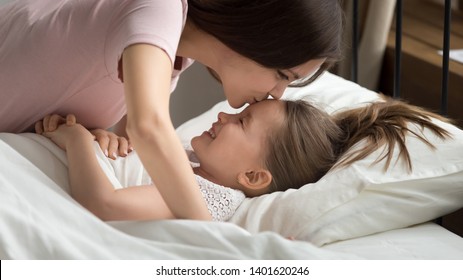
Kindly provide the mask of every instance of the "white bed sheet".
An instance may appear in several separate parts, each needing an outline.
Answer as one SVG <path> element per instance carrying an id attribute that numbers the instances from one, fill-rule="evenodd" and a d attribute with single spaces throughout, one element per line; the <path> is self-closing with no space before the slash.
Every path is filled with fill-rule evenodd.
<path id="1" fill-rule="evenodd" d="M 0 153 L 3 159 L 0 164 L 0 259 L 463 259 L 463 240 L 438 226 L 430 224 L 378 234 L 331 244 L 320 248 L 307 242 L 293 241 L 271 232 L 252 234 L 231 223 L 207 222 L 179 220 L 171 221 L 127 222 L 116 222 L 106 223 L 98 219 L 73 200 L 68 192 L 65 154 L 46 138 L 33 134 L 23 134 L 19 135 L 0 133 Z M 109 177 L 111 172 L 107 170 Z"/>

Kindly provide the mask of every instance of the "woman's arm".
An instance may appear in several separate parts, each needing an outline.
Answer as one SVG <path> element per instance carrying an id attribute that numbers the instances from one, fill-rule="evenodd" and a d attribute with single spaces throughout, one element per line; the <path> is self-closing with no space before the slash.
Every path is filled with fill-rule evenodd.
<path id="1" fill-rule="evenodd" d="M 210 220 L 211 218 L 206 205 L 195 180 L 193 171 L 189 164 L 186 154 L 176 134 L 170 118 L 169 110 L 170 84 L 172 69 L 172 64 L 167 54 L 162 50 L 151 45 L 137 44 L 129 47 L 123 52 L 123 69 L 127 111 L 127 133 L 145 168 L 148 172 L 166 203 L 176 218 Z"/>

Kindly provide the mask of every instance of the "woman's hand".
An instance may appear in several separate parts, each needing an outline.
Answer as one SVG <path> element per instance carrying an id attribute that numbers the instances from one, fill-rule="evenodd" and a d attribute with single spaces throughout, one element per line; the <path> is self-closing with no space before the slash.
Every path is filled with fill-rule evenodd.
<path id="1" fill-rule="evenodd" d="M 124 157 L 128 155 L 133 149 L 132 145 L 131 145 L 129 140 L 124 137 L 119 136 L 112 132 L 101 129 L 95 129 L 90 131 L 94 135 L 96 140 L 99 144 L 100 147 L 106 156 L 112 159 L 116 159 L 118 155 Z"/>

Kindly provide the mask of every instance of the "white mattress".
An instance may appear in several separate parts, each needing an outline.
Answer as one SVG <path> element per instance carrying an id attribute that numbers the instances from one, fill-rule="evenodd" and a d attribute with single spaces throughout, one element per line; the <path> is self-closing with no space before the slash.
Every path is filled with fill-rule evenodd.
<path id="1" fill-rule="evenodd" d="M 354 239 L 336 242 L 325 246 L 323 248 L 338 252 L 353 253 L 362 258 L 369 259 L 374 259 L 391 260 L 396 259 L 400 260 L 407 259 L 432 260 L 449 260 L 453 259 L 458 260 L 463 260 L 463 238 L 434 223 L 427 223 L 416 226 L 389 231 Z"/>

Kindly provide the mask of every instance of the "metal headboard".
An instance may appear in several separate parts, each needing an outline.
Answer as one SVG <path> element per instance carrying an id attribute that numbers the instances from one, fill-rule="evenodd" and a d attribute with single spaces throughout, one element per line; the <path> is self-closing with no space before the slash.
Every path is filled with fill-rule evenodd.
<path id="1" fill-rule="evenodd" d="M 445 116 L 447 115 L 448 107 L 448 88 L 449 66 L 450 33 L 451 5 L 451 0 L 445 0 L 445 4 L 444 8 L 445 12 L 444 21 L 443 48 L 442 71 L 442 79 L 441 100 L 440 113 Z M 394 79 L 393 98 L 400 98 L 401 72 L 402 37 L 402 15 L 403 17 L 402 9 L 403 5 L 402 0 L 396 0 L 396 26 L 395 49 Z M 353 16 L 352 60 L 352 81 L 357 82 L 358 78 L 358 43 L 359 39 L 358 30 L 358 0 L 353 0 Z"/>

